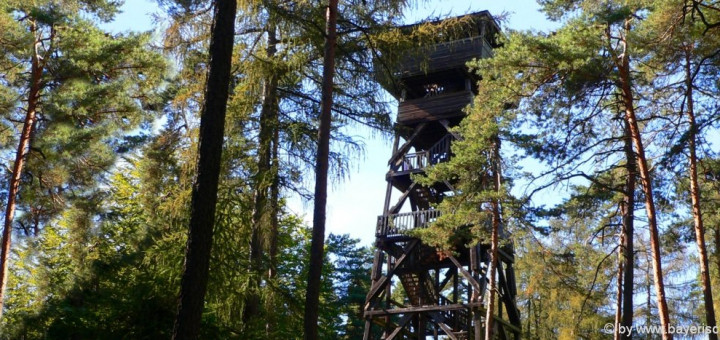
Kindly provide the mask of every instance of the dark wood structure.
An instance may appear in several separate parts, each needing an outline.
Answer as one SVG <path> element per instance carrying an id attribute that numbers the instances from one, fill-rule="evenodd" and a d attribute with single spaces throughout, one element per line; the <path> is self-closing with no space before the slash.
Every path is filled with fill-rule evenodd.
<path id="1" fill-rule="evenodd" d="M 491 15 L 486 11 L 471 14 L 462 34 L 454 34 L 446 40 L 423 49 L 415 56 L 410 56 L 389 75 L 379 75 L 380 82 L 399 101 L 396 136 L 387 176 L 387 187 L 383 215 L 378 217 L 376 229 L 376 249 L 371 277 L 372 285 L 367 295 L 364 310 L 366 321 L 364 339 L 481 339 L 484 335 L 484 324 L 488 294 L 496 294 L 499 307 L 496 311 L 495 334 L 498 339 L 520 339 L 520 317 L 515 302 L 516 291 L 513 267 L 513 252 L 510 246 L 503 247 L 497 273 L 498 283 L 496 292 L 488 291 L 489 245 L 461 246 L 456 255 L 441 255 L 434 249 L 407 234 L 409 230 L 426 227 L 443 213 L 433 207 L 453 191 L 452 183 L 444 182 L 427 187 L 414 182 L 411 175 L 423 173 L 427 167 L 449 160 L 452 156 L 450 149 L 451 141 L 460 137 L 449 131 L 464 117 L 463 109 L 472 102 L 477 78 L 467 70 L 465 63 L 474 58 L 483 58 L 491 56 L 498 27 Z M 394 189 L 401 194 L 392 202 Z M 405 294 L 394 294 L 394 290 L 402 290 Z"/>

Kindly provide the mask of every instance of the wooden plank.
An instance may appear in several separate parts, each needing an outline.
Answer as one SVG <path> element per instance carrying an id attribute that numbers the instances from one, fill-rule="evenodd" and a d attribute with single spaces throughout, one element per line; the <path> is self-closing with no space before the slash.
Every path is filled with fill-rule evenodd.
<path id="1" fill-rule="evenodd" d="M 459 92 L 447 93 L 425 98 L 409 100 L 399 104 L 397 120 L 401 124 L 406 124 L 417 121 L 429 121 L 464 115 L 463 110 L 472 100 L 472 92 L 468 91 L 461 91 Z"/>
<path id="2" fill-rule="evenodd" d="M 446 311 L 479 308 L 484 310 L 482 303 L 465 303 L 463 304 L 433 305 L 399 308 L 372 310 L 367 310 L 363 313 L 365 317 L 383 316 L 410 313 L 428 312 L 441 311 Z"/>
<path id="3" fill-rule="evenodd" d="M 409 100 L 399 104 L 398 113 L 400 115 L 417 114 L 417 111 L 436 111 L 445 112 L 462 109 L 469 104 L 473 94 L 469 91 L 462 90 L 464 91 L 453 92 L 440 94 L 433 96 Z"/>
<path id="4" fill-rule="evenodd" d="M 381 271 L 383 259 L 383 253 L 378 249 L 376 249 L 373 260 L 372 279 L 373 283 L 379 279 L 380 279 L 381 275 Z"/>
<path id="5" fill-rule="evenodd" d="M 461 39 L 429 46 L 424 50 L 419 51 L 418 54 L 407 59 L 400 67 L 403 76 L 408 76 L 422 74 L 444 69 L 459 68 L 466 68 L 465 63 L 474 58 L 484 58 L 492 55 L 492 49 L 483 36 L 478 36 L 469 38 Z"/>

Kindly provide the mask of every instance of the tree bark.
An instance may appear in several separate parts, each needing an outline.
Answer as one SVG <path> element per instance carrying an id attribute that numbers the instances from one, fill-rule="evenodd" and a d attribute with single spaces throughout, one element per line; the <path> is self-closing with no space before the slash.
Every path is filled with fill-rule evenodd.
<path id="1" fill-rule="evenodd" d="M 176 319 L 173 332 L 173 339 L 197 339 L 199 335 L 205 295 L 206 294 L 218 189 L 224 133 L 226 110 L 229 92 L 236 11 L 236 0 L 214 0 L 214 17 L 211 32 L 209 55 L 210 60 L 200 123 L 197 171 L 197 176 L 192 190 L 189 232 Z"/>
<path id="2" fill-rule="evenodd" d="M 486 315 L 485 336 L 485 340 L 493 340 L 493 335 L 494 310 L 496 302 L 495 293 L 497 289 L 496 284 L 496 273 L 498 261 L 498 252 L 499 232 L 501 220 L 499 196 L 492 200 L 492 220 L 491 243 L 491 257 L 488 271 L 489 279 L 489 294 Z M 494 189 L 495 195 L 500 195 L 501 177 L 499 161 L 500 140 L 496 137 L 494 143 L 492 158 L 492 172 Z"/>
<path id="3" fill-rule="evenodd" d="M 714 241 L 715 249 L 714 253 L 715 257 L 715 264 L 716 268 L 719 274 L 720 272 L 720 226 L 715 226 L 714 233 Z"/>
<path id="4" fill-rule="evenodd" d="M 272 183 L 270 189 L 270 230 L 268 250 L 269 254 L 268 279 L 270 282 L 277 276 L 277 260 L 278 246 L 279 224 L 279 199 L 280 195 L 279 190 L 279 171 L 278 154 L 279 130 L 277 127 L 274 132 L 273 138 L 272 155 L 273 163 L 271 171 L 272 173 Z M 271 332 L 276 326 L 276 321 L 274 313 L 270 313 L 266 318 L 266 335 L 270 337 Z"/>
<path id="5" fill-rule="evenodd" d="M 331 125 L 331 111 L 333 103 L 333 79 L 335 71 L 335 50 L 338 0 L 330 0 L 326 15 L 326 35 L 325 39 L 321 109 L 318 133 L 318 147 L 315 174 L 316 178 L 314 200 L 313 225 L 308 279 L 305 305 L 304 326 L 304 340 L 318 340 L 318 331 L 317 326 L 321 275 L 324 259 L 324 246 L 327 196 L 327 182 L 329 162 L 329 148 Z"/>
<path id="6" fill-rule="evenodd" d="M 621 246 L 618 255 L 618 260 L 617 283 L 617 292 L 616 297 L 617 301 L 616 306 L 616 311 L 614 323 L 615 326 L 614 331 L 614 339 L 617 340 L 621 339 L 620 327 L 622 318 L 623 285 L 623 275 L 624 271 L 623 267 L 623 249 L 622 245 L 624 245 L 624 231 L 621 232 L 620 241 Z"/>
<path id="7" fill-rule="evenodd" d="M 618 64 L 620 88 L 625 108 L 625 119 L 628 124 L 636 151 L 637 164 L 641 181 L 641 187 L 645 196 L 645 204 L 650 234 L 650 245 L 652 254 L 653 278 L 655 283 L 656 297 L 661 326 L 663 330 L 663 340 L 673 339 L 673 335 L 669 333 L 669 315 L 664 286 L 664 280 L 662 274 L 661 254 L 660 250 L 656 211 L 653 195 L 653 186 L 643 144 L 634 106 L 634 97 L 631 83 L 629 50 L 626 35 L 622 35 L 621 39 L 624 49 Z M 626 34 L 630 32 L 631 27 L 630 19 L 626 19 L 623 26 Z"/>
<path id="8" fill-rule="evenodd" d="M 690 180 L 690 192 L 694 225 L 695 232 L 700 262 L 701 280 L 704 300 L 706 319 L 706 326 L 711 327 L 716 326 L 716 322 L 713 301 L 707 250 L 705 242 L 705 231 L 700 204 L 701 200 L 701 195 L 698 182 L 697 167 L 696 142 L 697 126 L 695 120 L 693 92 L 693 79 L 691 67 L 691 52 L 692 47 L 688 46 L 685 50 L 685 75 L 687 116 L 689 127 L 688 139 Z M 718 340 L 717 334 L 711 332 L 708 335 L 709 340 Z"/>
<path id="9" fill-rule="evenodd" d="M 0 251 L 0 262 L 2 263 L 0 267 L 0 320 L 2 316 L 4 304 L 5 293 L 8 277 L 8 264 L 11 245 L 12 229 L 12 224 L 17 203 L 17 196 L 26 156 L 28 154 L 36 120 L 36 114 L 39 102 L 42 85 L 42 76 L 44 65 L 42 58 L 39 54 L 39 48 L 41 44 L 41 39 L 37 34 L 37 26 L 35 22 L 31 20 L 30 31 L 34 35 L 33 50 L 31 61 L 30 84 L 28 95 L 28 101 L 26 113 L 17 148 L 10 178 L 7 189 L 8 193 L 8 198 L 6 207 L 2 237 L 2 248 Z M 51 33 L 51 40 L 55 34 Z"/>
<path id="10" fill-rule="evenodd" d="M 646 299 L 645 303 L 646 307 L 645 314 L 645 321 L 647 326 L 652 325 L 652 315 L 651 294 L 652 286 L 650 272 L 650 267 L 648 266 L 645 272 L 646 287 Z M 650 256 L 650 252 L 646 250 L 646 261 L 651 262 Z M 649 340 L 654 336 L 649 331 L 646 335 L 646 339 Z"/>
<path id="11" fill-rule="evenodd" d="M 277 99 L 278 77 L 276 72 L 270 72 L 265 80 L 263 88 L 263 96 L 260 115 L 259 146 L 258 151 L 258 167 L 255 179 L 255 187 L 254 208 L 252 218 L 250 250 L 250 261 L 249 276 L 253 282 L 248 291 L 242 316 L 243 323 L 247 326 L 251 319 L 260 317 L 261 311 L 260 287 L 262 278 L 264 274 L 263 257 L 263 226 L 268 227 L 271 212 L 268 200 L 269 196 L 269 191 L 273 181 L 271 168 L 272 146 L 274 131 L 277 127 L 278 103 Z M 277 41 L 274 25 L 269 22 L 267 32 L 268 36 L 267 41 L 268 45 L 266 50 L 269 63 L 275 57 Z"/>
<path id="12" fill-rule="evenodd" d="M 270 190 L 270 228 L 271 226 L 269 241 L 269 265 L 268 276 L 271 280 L 277 275 L 277 259 L 278 247 L 279 225 L 279 218 L 280 210 L 279 203 L 280 195 L 278 147 L 279 141 L 279 130 L 277 127 L 274 132 L 272 156 L 273 160 L 272 175 L 272 182 Z"/>
<path id="13" fill-rule="evenodd" d="M 627 176 L 625 186 L 623 208 L 622 212 L 623 216 L 623 239 L 622 246 L 624 267 L 623 270 L 623 300 L 621 325 L 628 330 L 632 328 L 634 310 L 633 306 L 634 286 L 634 218 L 635 196 L 637 170 L 636 163 L 636 157 L 632 147 L 632 140 L 629 126 L 627 122 L 624 122 L 624 148 L 626 159 Z M 628 332 L 620 337 L 623 340 L 631 340 L 632 335 Z"/>

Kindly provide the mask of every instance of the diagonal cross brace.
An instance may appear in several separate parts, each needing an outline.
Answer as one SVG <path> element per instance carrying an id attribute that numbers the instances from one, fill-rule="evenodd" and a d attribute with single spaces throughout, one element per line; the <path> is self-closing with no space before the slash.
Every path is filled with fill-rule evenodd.
<path id="1" fill-rule="evenodd" d="M 462 265 L 459 262 L 451 253 L 450 255 L 448 255 L 449 259 L 453 262 L 458 269 L 462 276 L 466 278 L 476 291 L 480 294 L 481 290 L 480 284 L 476 281 L 468 271 L 464 269 Z"/>
<path id="2" fill-rule="evenodd" d="M 393 331 L 393 332 L 388 335 L 385 339 L 386 340 L 391 340 L 395 338 L 400 332 L 408 323 L 412 318 L 415 315 L 411 313 L 405 315 L 399 320 L 398 325 Z"/>
<path id="3" fill-rule="evenodd" d="M 502 269 L 502 264 L 498 261 L 498 276 L 500 288 L 504 291 L 501 297 L 506 306 L 506 310 L 511 324 L 516 325 L 520 325 L 520 318 L 519 313 L 510 292 L 509 286 L 504 273 Z"/>
<path id="4" fill-rule="evenodd" d="M 388 162 L 388 165 L 393 166 L 410 148 L 415 140 L 418 136 L 424 129 L 428 123 L 420 123 L 415 129 L 413 133 L 403 145 L 399 148 L 394 153 Z"/>
<path id="5" fill-rule="evenodd" d="M 389 211 L 390 214 L 397 214 L 400 210 L 405 201 L 409 195 L 414 189 L 417 183 L 413 182 L 410 186 L 402 195 L 398 200 L 398 201 Z"/>
<path id="6" fill-rule="evenodd" d="M 366 301 L 366 308 L 368 307 L 368 303 L 372 300 L 374 300 L 390 281 L 395 272 L 395 270 L 401 266 L 406 260 L 410 256 L 407 256 L 411 253 L 420 241 L 416 239 L 410 242 L 408 246 L 404 249 L 403 254 L 398 260 L 393 268 L 389 270 L 386 276 L 382 276 L 371 288 L 367 296 Z"/>

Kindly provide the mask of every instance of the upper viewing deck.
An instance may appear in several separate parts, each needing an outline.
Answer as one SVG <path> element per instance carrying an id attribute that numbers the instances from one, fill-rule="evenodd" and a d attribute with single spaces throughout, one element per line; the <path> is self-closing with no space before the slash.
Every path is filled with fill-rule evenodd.
<path id="1" fill-rule="evenodd" d="M 492 48 L 486 37 L 479 35 L 431 45 L 421 49 L 416 53 L 403 61 L 395 71 L 393 76 L 400 79 L 424 75 L 441 71 L 456 69 L 464 69 L 467 62 L 473 59 L 487 58 L 492 56 Z"/>
<path id="2" fill-rule="evenodd" d="M 406 51 L 388 53 L 388 58 L 397 60 L 383 60 L 382 66 L 376 59 L 377 71 L 376 75 L 380 84 L 399 101 L 397 122 L 402 125 L 410 126 L 423 122 L 463 116 L 462 109 L 470 103 L 473 95 L 477 90 L 476 86 L 479 76 L 469 71 L 466 65 L 470 60 L 492 57 L 493 48 L 497 46 L 496 37 L 500 29 L 488 11 L 483 11 L 445 20 L 439 30 L 435 31 L 436 37 L 430 38 L 431 42 L 424 43 L 418 42 L 416 47 Z M 412 40 L 412 31 L 421 28 L 420 24 L 399 27 Z"/>

